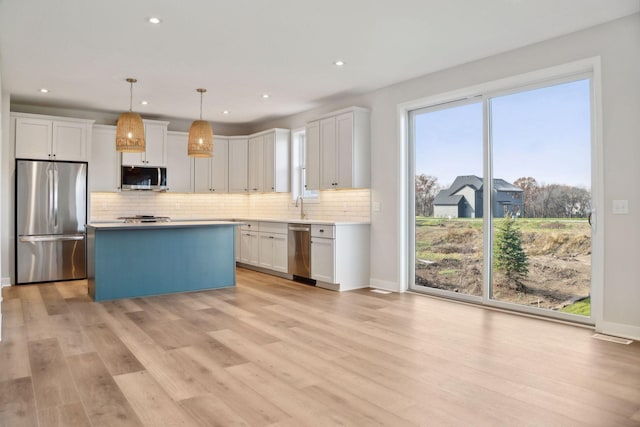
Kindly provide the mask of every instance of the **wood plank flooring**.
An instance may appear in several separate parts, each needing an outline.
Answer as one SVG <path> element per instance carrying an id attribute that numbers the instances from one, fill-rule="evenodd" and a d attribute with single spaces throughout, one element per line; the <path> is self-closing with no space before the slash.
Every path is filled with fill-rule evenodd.
<path id="1" fill-rule="evenodd" d="M 3 288 L 3 340 L 0 344 L 0 426 L 150 426 L 598 426 L 640 426 L 640 344 L 623 345 L 592 339 L 589 329 L 508 314 L 412 294 L 379 294 L 364 290 L 345 293 L 333 292 L 238 268 L 236 288 L 98 303 L 90 301 L 84 281 Z"/>

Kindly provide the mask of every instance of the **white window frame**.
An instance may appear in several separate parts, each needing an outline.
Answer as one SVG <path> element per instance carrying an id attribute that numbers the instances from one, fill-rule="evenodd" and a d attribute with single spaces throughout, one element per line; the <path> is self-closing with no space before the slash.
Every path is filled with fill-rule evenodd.
<path id="1" fill-rule="evenodd" d="M 410 126 L 409 115 L 410 111 L 436 105 L 482 96 L 486 115 L 488 106 L 488 99 L 500 95 L 517 92 L 564 81 L 570 81 L 581 75 L 588 75 L 591 81 L 591 126 L 592 192 L 593 214 L 592 252 L 591 315 L 588 319 L 551 311 L 547 317 L 583 323 L 595 323 L 596 330 L 601 329 L 603 323 L 604 249 L 604 221 L 599 221 L 595 212 L 604 212 L 603 144 L 602 127 L 601 67 L 600 57 L 594 57 L 493 81 L 482 84 L 399 104 L 397 108 L 398 125 L 400 142 L 399 149 L 400 196 L 399 211 L 399 281 L 402 290 L 414 289 L 414 273 L 411 260 L 414 256 L 415 234 L 413 212 L 413 150 L 409 134 Z M 484 289 L 482 303 L 486 306 L 509 309 L 535 315 L 542 314 L 536 310 L 527 310 L 527 307 L 513 307 L 508 304 L 490 300 L 486 289 Z M 486 169 L 489 164 L 488 160 L 490 145 L 486 140 L 483 161 Z M 491 248 L 485 247 L 485 263 L 490 264 Z M 491 176 L 491 170 L 484 170 L 484 176 Z M 491 229 L 485 224 L 485 233 L 491 233 Z M 489 137 L 485 128 L 484 133 L 485 140 Z M 489 286 L 489 280 L 484 279 L 485 286 Z M 490 269 L 485 268 L 485 274 L 489 274 Z M 485 197 L 485 205 L 491 201 Z M 485 244 L 490 240 L 485 238 Z"/>
<path id="2" fill-rule="evenodd" d="M 304 199 L 305 203 L 319 203 L 319 191 L 315 190 L 305 190 L 305 167 L 306 159 L 305 155 L 306 141 L 306 133 L 305 128 L 293 129 L 292 133 L 291 160 L 292 158 L 291 172 L 292 192 L 291 190 L 292 200 L 295 202 L 300 195 Z"/>

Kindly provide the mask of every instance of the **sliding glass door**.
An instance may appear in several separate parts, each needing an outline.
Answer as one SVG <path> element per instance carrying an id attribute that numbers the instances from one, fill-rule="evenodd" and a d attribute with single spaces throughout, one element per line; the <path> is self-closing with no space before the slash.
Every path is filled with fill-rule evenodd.
<path id="1" fill-rule="evenodd" d="M 590 317 L 591 263 L 591 100 L 591 82 L 588 77 L 576 78 L 544 85 L 482 95 L 477 97 L 413 110 L 408 114 L 411 153 L 413 249 L 411 267 L 414 290 L 506 308 L 589 322 Z"/>

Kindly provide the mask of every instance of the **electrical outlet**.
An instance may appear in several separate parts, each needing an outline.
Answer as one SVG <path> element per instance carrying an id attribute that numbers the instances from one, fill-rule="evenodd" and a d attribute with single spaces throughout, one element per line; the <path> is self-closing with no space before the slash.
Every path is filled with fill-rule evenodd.
<path id="1" fill-rule="evenodd" d="M 373 203 L 372 210 L 375 212 L 379 212 L 381 209 L 381 202 L 377 201 L 374 201 Z"/>
<path id="2" fill-rule="evenodd" d="M 612 213 L 615 214 L 628 214 L 629 212 L 628 200 L 613 200 L 612 203 Z"/>

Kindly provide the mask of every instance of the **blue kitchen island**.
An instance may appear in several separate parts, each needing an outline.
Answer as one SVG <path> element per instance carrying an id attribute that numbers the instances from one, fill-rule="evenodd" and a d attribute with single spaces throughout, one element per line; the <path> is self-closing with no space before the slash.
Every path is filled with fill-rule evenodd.
<path id="1" fill-rule="evenodd" d="M 235 227 L 241 223 L 225 221 L 181 221 L 175 222 L 132 224 L 119 223 L 87 224 L 87 260 L 88 292 L 94 301 L 99 301 L 219 288 L 235 286 Z"/>

